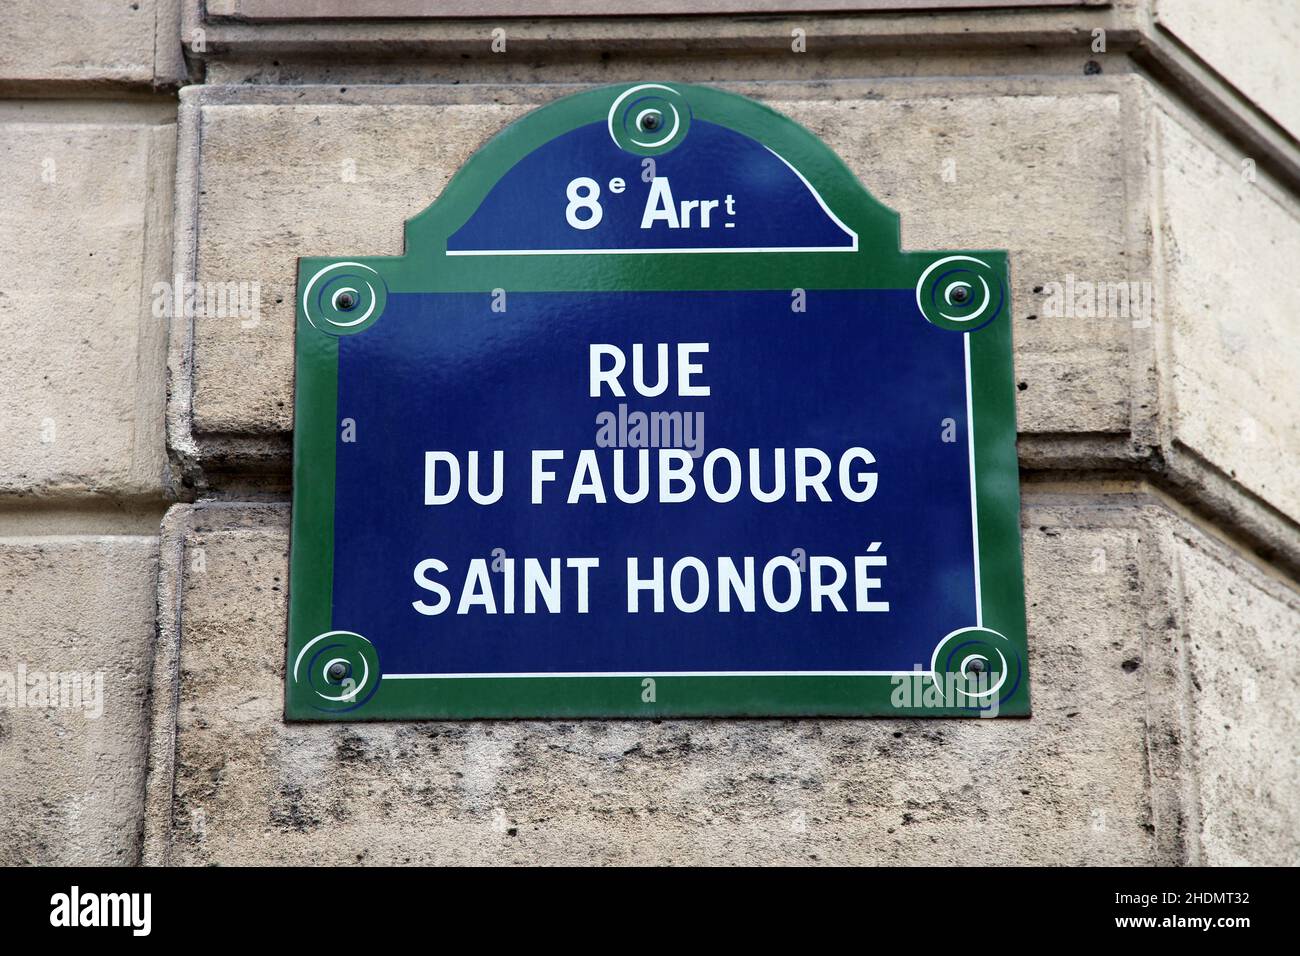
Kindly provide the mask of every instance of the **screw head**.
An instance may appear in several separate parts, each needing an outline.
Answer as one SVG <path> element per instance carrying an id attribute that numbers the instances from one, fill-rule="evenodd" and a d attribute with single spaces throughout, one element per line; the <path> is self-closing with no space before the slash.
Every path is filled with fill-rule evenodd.
<path id="1" fill-rule="evenodd" d="M 349 311 L 356 307 L 358 301 L 356 295 L 349 291 L 344 291 L 337 296 L 336 301 L 336 307 L 343 311 Z"/>
<path id="2" fill-rule="evenodd" d="M 968 289 L 959 286 L 953 289 L 951 296 L 953 302 L 959 305 L 966 303 L 970 297 L 970 293 Z"/>
<path id="3" fill-rule="evenodd" d="M 985 666 L 984 661 L 977 658 L 970 660 L 966 667 L 968 673 L 978 674 L 983 673 Z"/>
<path id="4" fill-rule="evenodd" d="M 642 129 L 646 131 L 653 131 L 659 128 L 661 120 L 657 114 L 649 113 L 642 118 L 641 123 Z"/>
<path id="5" fill-rule="evenodd" d="M 331 664 L 327 670 L 327 675 L 330 680 L 337 683 L 341 682 L 348 677 L 350 673 L 350 669 L 348 665 L 341 661 L 336 661 Z"/>

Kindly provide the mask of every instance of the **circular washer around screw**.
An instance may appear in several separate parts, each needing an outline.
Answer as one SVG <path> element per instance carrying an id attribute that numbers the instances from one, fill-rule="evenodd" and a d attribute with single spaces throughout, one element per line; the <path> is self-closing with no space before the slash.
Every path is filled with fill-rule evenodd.
<path id="1" fill-rule="evenodd" d="M 334 682 L 341 682 L 350 675 L 350 668 L 345 662 L 337 661 L 328 666 L 327 674 L 330 680 Z"/>

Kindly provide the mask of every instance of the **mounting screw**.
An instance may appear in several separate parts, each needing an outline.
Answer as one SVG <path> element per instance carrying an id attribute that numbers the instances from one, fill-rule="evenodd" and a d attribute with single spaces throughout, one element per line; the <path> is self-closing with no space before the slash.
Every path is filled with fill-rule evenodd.
<path id="1" fill-rule="evenodd" d="M 975 658 L 970 660 L 966 666 L 966 671 L 977 675 L 984 672 L 984 661 L 978 658 Z"/>
<path id="2" fill-rule="evenodd" d="M 357 306 L 357 298 L 355 294 L 349 291 L 344 291 L 339 294 L 335 301 L 336 307 L 342 311 L 349 311 Z"/>
<path id="3" fill-rule="evenodd" d="M 335 683 L 339 683 L 346 679 L 350 674 L 350 668 L 345 662 L 337 661 L 330 665 L 327 671 L 328 678 Z"/>
<path id="4" fill-rule="evenodd" d="M 959 286 L 952 290 L 951 297 L 954 302 L 959 305 L 963 304 L 970 298 L 969 289 Z"/>
<path id="5" fill-rule="evenodd" d="M 641 123 L 642 129 L 646 131 L 653 131 L 660 127 L 660 118 L 657 114 L 649 113 L 642 118 Z"/>

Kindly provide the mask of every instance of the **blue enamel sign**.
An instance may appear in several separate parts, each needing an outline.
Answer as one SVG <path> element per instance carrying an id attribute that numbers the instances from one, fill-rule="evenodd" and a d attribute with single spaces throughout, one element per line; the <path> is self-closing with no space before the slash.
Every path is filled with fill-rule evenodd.
<path id="1" fill-rule="evenodd" d="M 531 114 L 487 144 L 428 210 L 408 223 L 406 255 L 300 261 L 296 459 L 287 713 L 302 719 L 817 714 L 995 716 L 1029 712 L 1005 254 L 993 252 L 901 253 L 896 220 L 812 134 L 754 102 L 712 90 L 673 84 L 642 84 L 583 93 Z"/>

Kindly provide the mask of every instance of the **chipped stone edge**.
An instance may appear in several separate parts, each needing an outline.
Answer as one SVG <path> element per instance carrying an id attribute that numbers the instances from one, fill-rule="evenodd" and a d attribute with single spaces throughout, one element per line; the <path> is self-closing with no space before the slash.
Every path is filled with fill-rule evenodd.
<path id="1" fill-rule="evenodd" d="M 1181 580 L 1173 538 L 1173 527 L 1179 519 L 1167 504 L 1147 511 L 1139 525 L 1137 557 L 1141 587 L 1143 686 L 1145 699 L 1144 750 L 1150 818 L 1155 837 L 1157 858 L 1175 866 L 1199 864 L 1199 834 L 1190 831 L 1199 819 L 1198 786 L 1191 735 L 1194 724 L 1194 703 L 1191 693 Z"/>
<path id="2" fill-rule="evenodd" d="M 283 516 L 287 524 L 289 505 L 282 503 L 208 501 L 172 505 L 163 519 L 160 530 L 158 568 L 156 639 L 150 681 L 150 704 L 141 863 L 146 866 L 170 866 L 177 748 L 177 720 L 180 704 L 180 675 L 183 652 L 186 540 L 199 518 L 212 518 L 215 531 L 257 527 L 256 519 L 269 513 Z"/>
<path id="3" fill-rule="evenodd" d="M 1219 532 L 1217 528 L 1205 528 L 1174 504 L 1156 516 L 1152 527 L 1161 537 L 1161 548 L 1169 554 L 1166 564 L 1167 587 L 1171 600 L 1164 630 L 1173 637 L 1176 677 L 1167 683 L 1164 704 L 1159 710 L 1165 720 L 1156 724 L 1156 730 L 1181 731 L 1181 739 L 1172 745 L 1162 761 L 1152 761 L 1157 772 L 1163 763 L 1165 770 L 1161 784 L 1167 796 L 1166 809 L 1178 806 L 1184 842 L 1180 849 L 1183 861 L 1190 866 L 1206 865 L 1204 788 L 1201 783 L 1210 772 L 1202 765 L 1202 750 L 1197 730 L 1195 692 L 1191 676 L 1191 640 L 1185 594 L 1184 550 L 1179 543 L 1202 554 L 1224 567 L 1243 566 L 1239 578 L 1266 595 L 1300 613 L 1300 593 L 1294 581 L 1283 576 L 1264 559 L 1251 554 L 1240 542 Z M 1148 638 L 1158 632 L 1161 609 L 1151 602 L 1148 613 L 1152 617 Z M 1300 667 L 1294 657 L 1283 656 L 1273 661 L 1279 668 Z"/>
<path id="4" fill-rule="evenodd" d="M 183 24 L 182 4 L 185 0 L 156 0 L 154 38 L 153 83 L 155 87 L 176 88 L 185 81 L 187 71 L 181 39 Z"/>
<path id="5" fill-rule="evenodd" d="M 141 863 L 146 866 L 168 865 L 170 861 L 170 837 L 173 790 L 175 775 L 176 721 L 179 698 L 179 672 L 181 621 L 181 582 L 183 577 L 184 537 L 195 509 L 192 504 L 176 504 L 167 511 L 160 525 L 155 642 L 149 690 L 149 713 L 141 854 Z"/>
<path id="6" fill-rule="evenodd" d="M 174 313 L 169 320 L 167 353 L 165 426 L 167 451 L 181 496 L 202 483 L 201 454 L 192 431 L 193 397 L 194 319 L 186 316 Z M 197 268 L 198 212 L 203 87 L 188 86 L 180 90 L 177 117 L 176 175 L 174 194 L 172 273 L 185 281 L 193 281 Z"/>

